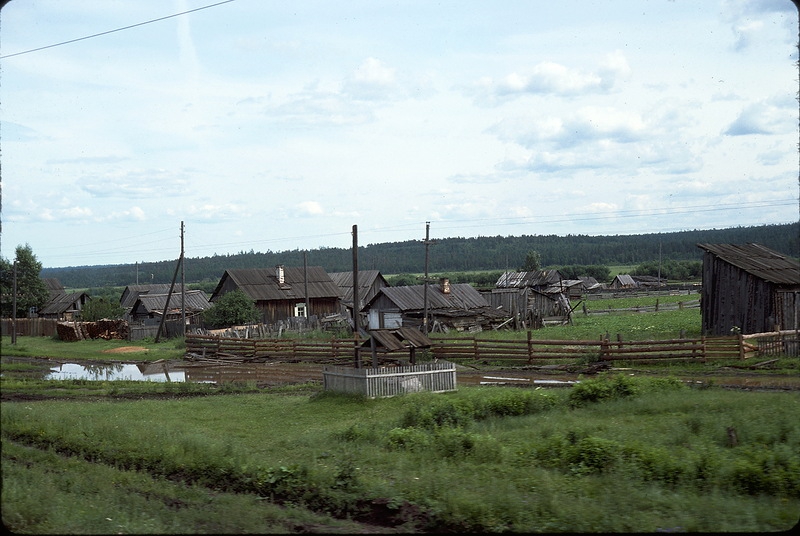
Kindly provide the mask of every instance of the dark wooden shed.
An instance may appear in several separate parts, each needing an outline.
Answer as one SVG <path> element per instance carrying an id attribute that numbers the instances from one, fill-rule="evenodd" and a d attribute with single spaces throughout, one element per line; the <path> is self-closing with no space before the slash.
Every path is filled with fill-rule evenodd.
<path id="1" fill-rule="evenodd" d="M 702 332 L 706 335 L 728 335 L 737 331 L 748 334 L 800 328 L 798 321 L 800 314 L 800 262 L 758 244 L 750 243 L 744 245 L 722 244 L 698 244 L 698 248 L 704 249 L 701 294 Z"/>

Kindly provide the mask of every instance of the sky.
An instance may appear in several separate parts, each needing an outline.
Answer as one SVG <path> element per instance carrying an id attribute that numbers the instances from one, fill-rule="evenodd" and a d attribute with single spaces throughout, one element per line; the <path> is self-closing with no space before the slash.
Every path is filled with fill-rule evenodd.
<path id="1" fill-rule="evenodd" d="M 0 10 L 0 255 L 12 261 L 17 247 L 28 245 L 45 268 L 175 260 L 183 249 L 186 258 L 251 252 L 307 250 L 353 247 L 355 225 L 357 245 L 455 237 L 545 235 L 625 235 L 798 222 L 798 10 L 790 0 L 442 0 L 269 1 L 265 0 L 11 0 Z"/>

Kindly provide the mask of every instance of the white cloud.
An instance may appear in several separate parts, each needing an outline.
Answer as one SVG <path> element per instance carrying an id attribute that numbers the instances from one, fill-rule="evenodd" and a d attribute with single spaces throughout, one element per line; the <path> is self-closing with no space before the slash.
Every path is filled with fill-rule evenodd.
<path id="1" fill-rule="evenodd" d="M 315 216 L 322 215 L 324 211 L 321 204 L 316 201 L 305 201 L 296 205 L 296 207 L 300 213 L 311 216 Z"/>

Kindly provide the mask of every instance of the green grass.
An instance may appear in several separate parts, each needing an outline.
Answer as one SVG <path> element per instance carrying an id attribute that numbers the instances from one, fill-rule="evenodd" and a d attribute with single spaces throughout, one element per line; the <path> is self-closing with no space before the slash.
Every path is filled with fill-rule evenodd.
<path id="1" fill-rule="evenodd" d="M 156 361 L 160 359 L 181 359 L 186 351 L 182 339 L 170 339 L 162 340 L 156 343 L 151 339 L 146 339 L 138 341 L 96 339 L 76 341 L 63 341 L 55 337 L 17 337 L 17 343 L 12 345 L 11 336 L 3 336 L 0 342 L 0 347 L 3 356 L 32 357 L 44 357 L 75 361 L 79 362 L 88 360 L 105 361 L 123 361 L 127 360 L 146 361 Z M 142 351 L 118 353 L 114 351 L 130 346 L 141 347 Z"/>
<path id="2" fill-rule="evenodd" d="M 37 533 L 100 532 L 246 533 L 293 530 L 316 515 L 316 530 L 329 533 L 333 522 L 318 516 L 364 520 L 373 501 L 387 506 L 389 514 L 410 516 L 405 526 L 396 518 L 392 524 L 404 531 L 535 532 L 778 531 L 794 526 L 800 506 L 800 425 L 796 418 L 800 397 L 793 393 L 736 392 L 714 389 L 691 389 L 671 378 L 637 378 L 608 374 L 582 382 L 579 390 L 545 390 L 493 387 L 461 387 L 457 393 L 425 393 L 375 400 L 324 392 L 236 394 L 163 400 L 4 402 L 2 415 L 3 461 L 3 520 L 14 532 Z M 293 505 L 289 512 L 274 509 L 273 502 Z"/>

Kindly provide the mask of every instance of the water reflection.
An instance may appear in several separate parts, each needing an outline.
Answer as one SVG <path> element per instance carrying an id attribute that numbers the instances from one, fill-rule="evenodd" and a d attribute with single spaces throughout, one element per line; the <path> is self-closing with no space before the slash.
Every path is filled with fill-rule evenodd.
<path id="1" fill-rule="evenodd" d="M 140 381 L 179 382 L 186 381 L 184 370 L 178 370 L 172 365 L 165 363 L 131 364 L 119 364 L 85 365 L 73 363 L 65 363 L 52 366 L 49 374 L 43 379 L 50 380 L 81 380 L 104 381 L 125 380 Z"/>

